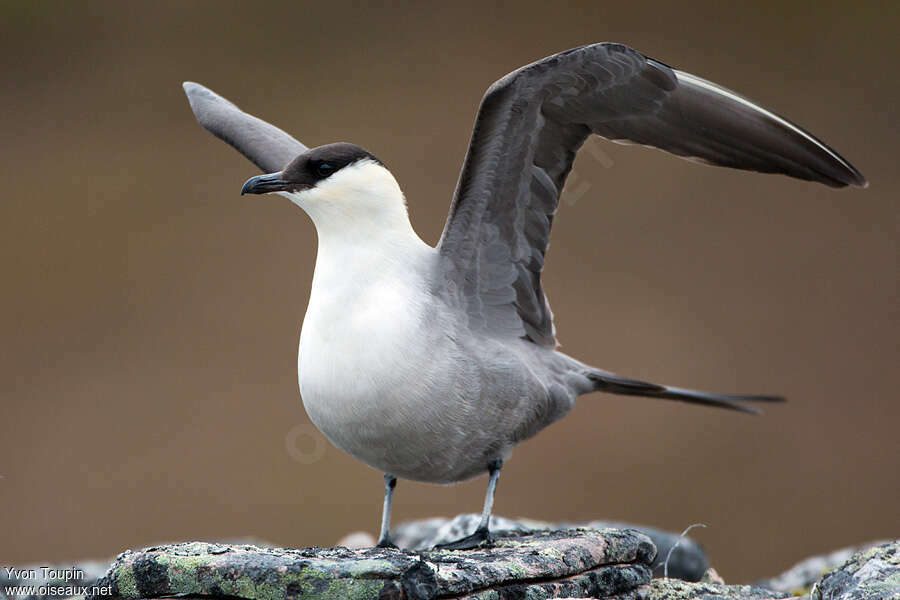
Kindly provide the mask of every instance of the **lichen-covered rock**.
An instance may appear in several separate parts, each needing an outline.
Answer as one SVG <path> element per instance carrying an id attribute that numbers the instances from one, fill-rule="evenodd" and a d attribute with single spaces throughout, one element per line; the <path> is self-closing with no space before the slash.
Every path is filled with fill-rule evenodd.
<path id="1" fill-rule="evenodd" d="M 652 528 L 611 521 L 594 521 L 586 523 L 554 523 L 525 519 L 516 520 L 495 516 L 491 520 L 492 530 L 523 533 L 531 531 L 564 529 L 573 527 L 603 529 L 608 528 L 635 529 L 651 538 L 657 549 L 656 559 L 651 566 L 653 574 L 662 577 L 664 570 L 664 563 L 672 547 L 678 543 L 669 560 L 668 576 L 691 581 L 699 581 L 710 564 L 700 545 L 690 538 Z M 463 514 L 452 519 L 436 518 L 406 522 L 396 526 L 392 534 L 395 542 L 401 547 L 416 550 L 430 549 L 439 544 L 462 538 L 476 530 L 481 515 Z"/>
<path id="2" fill-rule="evenodd" d="M 650 584 L 644 586 L 638 591 L 641 595 L 642 600 L 772 600 L 792 597 L 790 594 L 748 585 L 728 585 L 700 582 L 701 583 L 687 582 L 676 579 L 661 579 L 653 579 Z"/>
<path id="3" fill-rule="evenodd" d="M 723 585 L 726 583 L 719 573 L 713 568 L 709 568 L 704 574 L 700 581 L 702 583 L 719 584 Z"/>
<path id="4" fill-rule="evenodd" d="M 439 551 L 416 553 L 411 551 L 383 549 L 312 548 L 293 550 L 195 542 L 149 548 L 120 555 L 100 584 L 112 586 L 113 598 L 158 598 L 176 596 L 230 597 L 251 600 L 339 599 L 428 600 L 439 597 L 478 600 L 575 597 L 633 599 L 637 588 L 651 579 L 649 567 L 656 551 L 650 539 L 636 531 L 571 529 L 500 537 L 492 548 L 467 551 Z"/>
<path id="5" fill-rule="evenodd" d="M 789 569 L 774 577 L 759 581 L 755 585 L 773 590 L 790 593 L 796 596 L 806 596 L 814 584 L 826 573 L 848 561 L 852 556 L 858 552 L 886 542 L 878 541 L 858 546 L 845 548 L 821 555 L 808 558 L 796 564 Z"/>
<path id="6" fill-rule="evenodd" d="M 856 553 L 844 564 L 828 573 L 815 584 L 810 595 L 816 600 L 900 600 L 900 539 L 865 549 Z"/>

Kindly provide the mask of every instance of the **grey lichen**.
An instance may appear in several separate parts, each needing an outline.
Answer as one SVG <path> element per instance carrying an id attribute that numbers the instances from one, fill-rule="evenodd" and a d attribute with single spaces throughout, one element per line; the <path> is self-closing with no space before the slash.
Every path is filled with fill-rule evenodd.
<path id="1" fill-rule="evenodd" d="M 885 543 L 885 541 L 878 541 L 859 546 L 840 549 L 828 553 L 807 558 L 796 564 L 789 569 L 774 577 L 759 581 L 755 585 L 766 588 L 790 593 L 796 596 L 807 596 L 815 583 L 826 574 L 832 570 L 844 564 L 860 551 Z"/>
<path id="2" fill-rule="evenodd" d="M 881 544 L 858 552 L 842 565 L 826 574 L 814 585 L 810 595 L 815 600 L 900 600 L 900 540 Z"/>
<path id="3" fill-rule="evenodd" d="M 650 584 L 642 588 L 643 600 L 771 600 L 783 598 L 791 598 L 790 594 L 747 585 L 727 585 L 701 582 L 697 583 L 687 582 L 676 579 L 654 579 Z"/>
<path id="4" fill-rule="evenodd" d="M 649 539 L 636 530 L 576 528 L 501 534 L 494 547 L 458 552 L 331 548 L 282 549 L 243 544 L 188 543 L 154 547 L 121 554 L 106 572 L 102 563 L 82 563 L 76 566 L 82 583 L 108 590 L 88 600 L 102 600 L 174 597 L 231 600 L 297 600 L 309 598 L 323 600 L 431 600 L 436 598 L 463 600 L 544 600 L 554 598 L 602 598 L 609 600 L 758 600 L 790 597 L 790 591 L 817 600 L 900 600 L 900 541 L 867 546 L 858 551 L 841 551 L 803 561 L 785 574 L 753 586 L 726 585 L 711 569 L 699 584 L 671 579 L 650 580 L 655 548 Z M 28 582 L 9 576 L 14 572 L 33 572 L 35 568 L 0 570 L 0 590 Z M 59 600 L 63 597 L 37 594 L 10 596 L 10 600 Z M 806 587 L 817 581 L 811 592 Z"/>
<path id="5" fill-rule="evenodd" d="M 261 548 L 256 546 L 190 543 L 156 547 L 121 555 L 105 577 L 116 597 L 129 599 L 180 596 L 228 597 L 249 600 L 288 600 L 301 599 L 336 600 L 466 598 L 505 598 L 610 597 L 629 593 L 650 580 L 650 568 L 656 550 L 649 539 L 636 531 L 575 529 L 500 537 L 493 548 L 464 551 L 415 552 L 390 549 L 309 548 L 300 550 Z"/>
<path id="6" fill-rule="evenodd" d="M 510 519 L 494 515 L 491 520 L 494 531 L 502 531 L 523 533 L 531 531 L 577 528 L 606 529 L 636 529 L 651 539 L 658 551 L 651 568 L 655 576 L 663 576 L 663 564 L 672 548 L 678 543 L 669 560 L 669 576 L 698 582 L 709 565 L 706 555 L 698 543 L 690 538 L 648 527 L 612 521 L 593 521 L 585 523 L 556 523 L 527 519 Z M 402 523 L 393 530 L 394 541 L 402 547 L 417 550 L 425 549 L 460 538 L 474 531 L 480 519 L 480 514 L 463 514 L 451 519 L 435 518 Z"/>

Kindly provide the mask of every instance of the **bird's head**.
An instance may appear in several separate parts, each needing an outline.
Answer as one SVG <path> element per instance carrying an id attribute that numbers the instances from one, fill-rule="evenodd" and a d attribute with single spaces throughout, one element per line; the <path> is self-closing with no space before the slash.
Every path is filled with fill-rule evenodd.
<path id="1" fill-rule="evenodd" d="M 288 198 L 308 213 L 321 233 L 323 228 L 355 229 L 354 225 L 365 228 L 389 226 L 399 220 L 408 223 L 405 199 L 395 179 L 379 159 L 365 149 L 349 143 L 339 142 L 310 149 L 296 157 L 282 171 L 250 178 L 243 186 L 241 194 L 278 193 Z"/>

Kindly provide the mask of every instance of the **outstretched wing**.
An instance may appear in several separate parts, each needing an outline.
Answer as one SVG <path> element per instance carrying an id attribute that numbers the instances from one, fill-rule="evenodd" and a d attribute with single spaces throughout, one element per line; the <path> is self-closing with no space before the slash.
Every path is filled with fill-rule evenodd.
<path id="1" fill-rule="evenodd" d="M 232 146 L 266 173 L 280 171 L 292 160 L 307 150 L 307 147 L 280 129 L 258 118 L 241 111 L 237 106 L 204 86 L 186 81 L 183 86 L 197 121 L 208 131 Z"/>
<path id="2" fill-rule="evenodd" d="M 806 131 L 756 103 L 718 85 L 671 68 L 623 45 L 603 43 L 577 48 L 546 58 L 511 73 L 490 86 L 480 105 L 472 137 L 439 247 L 443 270 L 450 283 L 447 293 L 467 311 L 470 327 L 527 338 L 543 347 L 556 345 L 552 317 L 540 280 L 554 212 L 577 150 L 591 132 L 611 140 L 626 140 L 710 164 L 763 172 L 780 173 L 837 187 L 867 185 L 862 175 L 841 156 Z"/>

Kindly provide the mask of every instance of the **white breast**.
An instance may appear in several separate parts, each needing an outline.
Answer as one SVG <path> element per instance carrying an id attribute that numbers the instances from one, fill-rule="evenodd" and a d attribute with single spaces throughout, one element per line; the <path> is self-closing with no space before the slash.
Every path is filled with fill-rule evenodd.
<path id="1" fill-rule="evenodd" d="M 392 272 L 384 265 L 368 264 L 373 270 L 363 268 L 318 260 L 313 288 L 301 335 L 298 363 L 300 390 L 304 405 L 312 421 L 335 445 L 359 459 L 383 471 L 393 471 L 416 466 L 416 459 L 405 452 L 394 453 L 397 439 L 426 438 L 429 434 L 428 399 L 443 374 L 430 372 L 433 353 L 442 351 L 432 343 L 433 330 L 427 320 L 429 296 L 425 284 L 410 268 L 401 273 Z"/>
<path id="2" fill-rule="evenodd" d="M 481 463 L 472 471 L 459 456 L 467 450 L 467 424 L 471 422 L 472 403 L 454 387 L 462 380 L 460 352 L 452 338 L 453 324 L 435 321 L 451 317 L 431 291 L 438 251 L 421 241 L 410 225 L 402 195 L 389 171 L 371 162 L 343 169 L 310 191 L 285 194 L 311 216 L 318 232 L 319 244 L 312 290 L 301 333 L 298 367 L 301 396 L 309 417 L 334 445 L 381 471 L 412 479 L 447 482 L 459 479 L 461 470 L 474 473 L 484 469 Z"/>
<path id="3" fill-rule="evenodd" d="M 311 412 L 328 408 L 316 405 L 334 397 L 343 406 L 357 405 L 374 393 L 385 391 L 407 376 L 405 366 L 416 362 L 403 360 L 418 351 L 424 338 L 420 332 L 423 327 L 424 288 L 420 282 L 380 273 L 373 278 L 361 273 L 356 278 L 354 267 L 337 267 L 331 272 L 324 271 L 321 259 L 317 264 L 313 287 L 300 338 L 299 371 L 301 393 Z"/>

